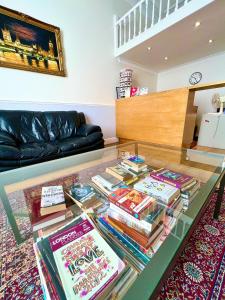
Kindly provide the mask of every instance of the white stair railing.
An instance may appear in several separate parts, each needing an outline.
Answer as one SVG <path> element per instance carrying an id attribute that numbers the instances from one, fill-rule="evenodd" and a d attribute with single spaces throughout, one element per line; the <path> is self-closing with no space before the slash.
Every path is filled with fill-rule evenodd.
<path id="1" fill-rule="evenodd" d="M 173 14 L 193 0 L 141 0 L 131 9 L 122 17 L 115 21 L 114 25 L 115 43 L 115 52 L 129 42 L 152 28 L 162 20 L 169 17 L 172 13 Z"/>

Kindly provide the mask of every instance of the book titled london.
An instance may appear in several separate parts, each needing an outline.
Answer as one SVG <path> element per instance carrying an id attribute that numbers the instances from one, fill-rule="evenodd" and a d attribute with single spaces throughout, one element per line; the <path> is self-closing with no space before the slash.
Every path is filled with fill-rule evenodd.
<path id="1" fill-rule="evenodd" d="M 125 266 L 123 262 L 115 253 L 100 235 L 87 218 L 78 224 L 71 227 L 60 233 L 57 233 L 49 238 L 49 241 L 62 283 L 67 299 L 73 299 L 92 300 L 97 298 L 114 281 Z"/>

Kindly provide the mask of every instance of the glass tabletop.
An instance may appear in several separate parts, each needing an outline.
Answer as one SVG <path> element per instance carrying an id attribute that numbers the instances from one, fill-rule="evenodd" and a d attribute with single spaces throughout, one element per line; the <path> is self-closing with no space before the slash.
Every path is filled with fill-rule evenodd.
<path id="1" fill-rule="evenodd" d="M 142 263 L 138 266 L 132 262 L 132 256 L 129 262 L 138 274 L 125 291 L 121 292 L 120 296 L 125 299 L 138 299 L 141 290 L 143 300 L 153 296 L 168 271 L 188 238 L 192 229 L 198 221 L 207 206 L 211 195 L 224 174 L 224 167 L 225 155 L 211 153 L 189 149 L 183 149 L 171 147 L 164 147 L 159 145 L 142 142 L 130 142 L 94 151 L 34 165 L 5 172 L 0 174 L 0 197 L 16 240 L 18 244 L 24 242 L 32 236 L 36 240 L 56 229 L 68 224 L 82 213 L 82 208 L 70 200 L 69 189 L 76 183 L 86 184 L 91 182 L 92 178 L 133 155 L 143 157 L 148 168 L 142 175 L 136 177 L 138 181 L 148 176 L 150 171 L 163 168 L 195 178 L 201 184 L 191 202 L 182 206 L 176 214 L 176 208 L 171 216 L 168 212 L 169 207 L 165 207 L 164 229 L 163 234 L 151 250 L 140 258 L 134 260 Z M 67 209 L 63 219 L 59 218 L 56 224 L 47 223 L 44 229 L 32 226 L 31 219 L 34 199 L 40 198 L 42 186 L 63 185 L 67 198 Z M 124 248 L 120 246 L 121 242 L 114 241 L 106 236 L 97 222 L 96 227 L 115 252 L 123 259 L 127 254 Z M 104 209 L 91 210 L 91 214 L 98 217 L 107 214 L 109 201 L 107 195 L 98 190 Z M 133 181 L 128 187 L 133 188 L 135 183 Z"/>

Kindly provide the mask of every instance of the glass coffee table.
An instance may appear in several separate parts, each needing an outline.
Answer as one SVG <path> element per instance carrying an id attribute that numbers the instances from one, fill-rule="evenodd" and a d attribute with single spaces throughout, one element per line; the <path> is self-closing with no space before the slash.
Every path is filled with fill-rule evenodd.
<path id="1" fill-rule="evenodd" d="M 224 189 L 225 179 L 225 173 L 224 168 L 225 156 L 220 154 L 211 153 L 189 149 L 179 149 L 172 147 L 164 147 L 159 145 L 142 142 L 131 142 L 115 146 L 82 154 L 77 155 L 5 172 L 0 174 L 0 197 L 14 236 L 18 244 L 24 243 L 33 235 L 35 241 L 38 235 L 38 230 L 32 232 L 29 216 L 32 213 L 28 203 L 29 195 L 34 196 L 41 196 L 36 192 L 47 183 L 53 185 L 61 184 L 67 187 L 78 181 L 82 183 L 89 182 L 91 177 L 105 171 L 107 167 L 113 166 L 124 157 L 130 154 L 143 156 L 146 163 L 154 169 L 165 168 L 191 176 L 198 179 L 201 183 L 201 187 L 186 210 L 176 216 L 168 227 L 163 240 L 159 243 L 149 261 L 123 296 L 123 299 L 131 300 L 140 298 L 141 291 L 141 299 L 147 299 L 156 297 L 163 283 L 166 279 L 173 268 L 177 258 L 181 252 L 209 203 L 212 193 L 219 187 L 217 199 L 215 206 L 214 218 L 218 218 Z M 69 206 L 67 215 L 68 221 L 80 214 L 76 204 Z"/>

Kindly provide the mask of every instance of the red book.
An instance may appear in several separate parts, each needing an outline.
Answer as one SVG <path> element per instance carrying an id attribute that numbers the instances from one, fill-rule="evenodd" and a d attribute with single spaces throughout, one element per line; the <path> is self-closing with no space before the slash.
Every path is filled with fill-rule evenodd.
<path id="1" fill-rule="evenodd" d="M 133 87 L 132 85 L 130 93 L 131 97 L 136 96 L 140 95 L 139 94 L 139 88 L 137 87 Z"/>
<path id="2" fill-rule="evenodd" d="M 109 200 L 114 203 L 116 202 L 128 194 L 131 190 L 131 188 L 125 187 L 121 187 L 119 188 L 113 192 L 108 196 Z"/>
<path id="3" fill-rule="evenodd" d="M 142 219 L 143 218 L 148 214 L 151 209 L 154 209 L 155 204 L 156 200 L 153 198 L 143 193 L 137 191 L 133 189 L 127 194 L 123 197 L 114 203 L 116 205 L 138 219 Z"/>
<path id="4" fill-rule="evenodd" d="M 66 210 L 58 212 L 43 216 L 42 217 L 40 213 L 41 203 L 41 199 L 40 197 L 32 198 L 30 219 L 33 230 L 34 231 L 38 231 L 36 230 L 42 229 L 46 227 L 62 221 L 65 220 L 66 216 Z"/>

